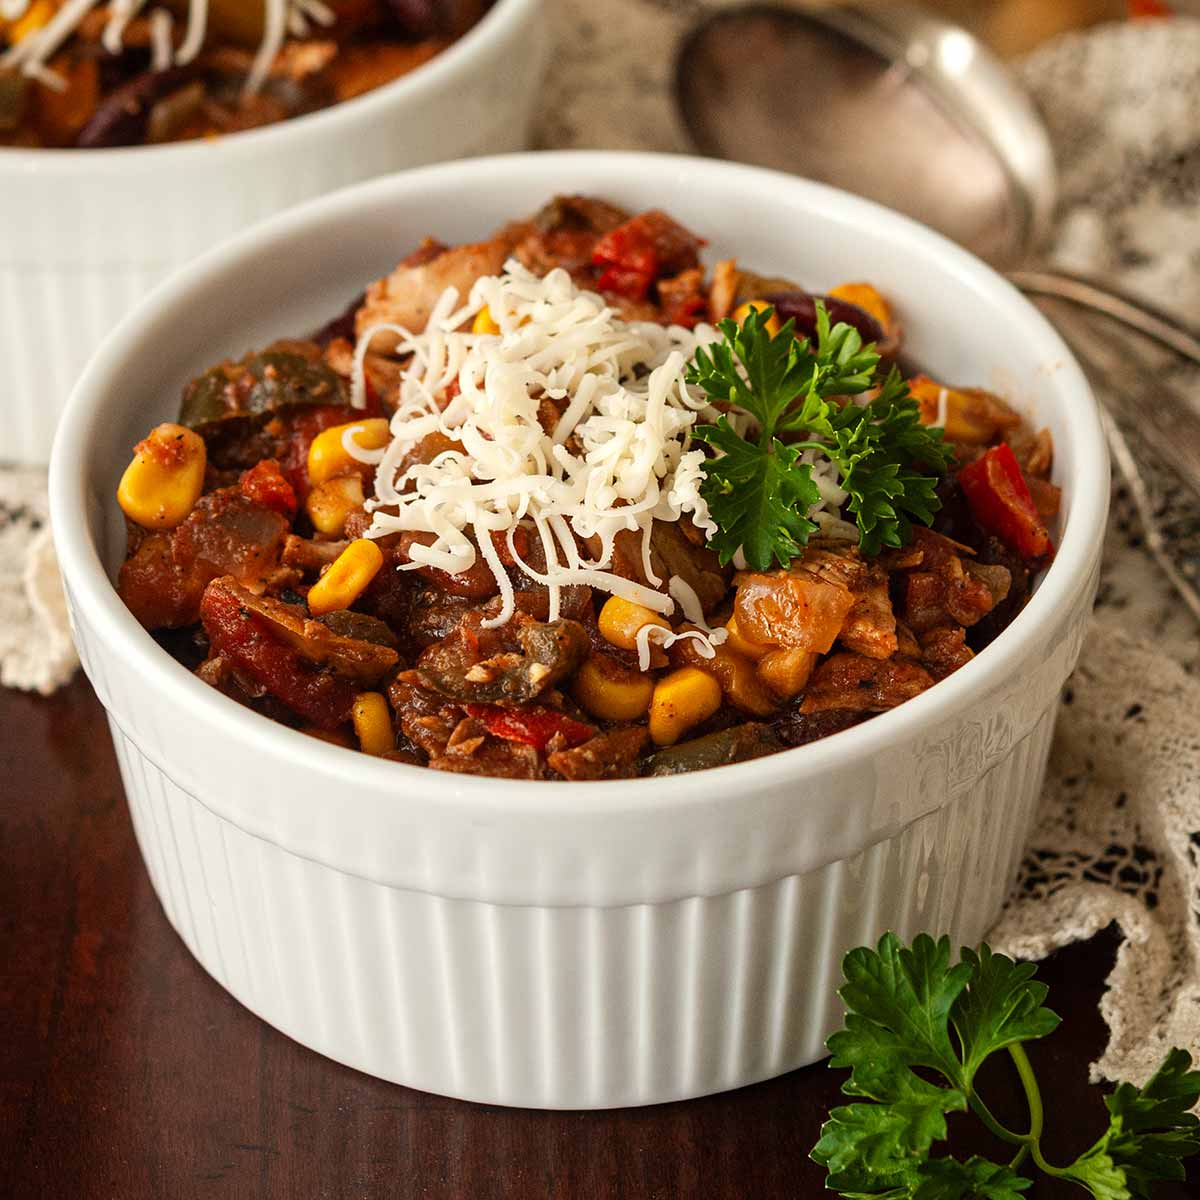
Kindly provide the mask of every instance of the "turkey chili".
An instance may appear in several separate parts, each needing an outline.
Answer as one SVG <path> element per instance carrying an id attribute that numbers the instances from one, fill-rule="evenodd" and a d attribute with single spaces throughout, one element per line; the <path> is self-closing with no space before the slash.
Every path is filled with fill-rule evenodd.
<path id="1" fill-rule="evenodd" d="M 399 78 L 427 62 L 481 19 L 492 0 L 152 0 L 0 0 L 0 147 L 93 149 L 206 139 L 269 125 L 352 99 Z"/>
<path id="2" fill-rule="evenodd" d="M 1014 618 L 1053 551 L 1047 527 L 1058 509 L 1049 433 L 1035 431 L 1000 397 L 900 369 L 901 330 L 889 302 L 867 283 L 843 283 L 820 295 L 725 260 L 704 268 L 701 239 L 658 210 L 631 215 L 601 200 L 568 196 L 472 245 L 425 242 L 325 329 L 216 364 L 184 389 L 178 423 L 158 426 L 137 446 L 118 493 L 129 534 L 118 590 L 129 609 L 175 658 L 235 701 L 310 735 L 396 761 L 473 775 L 578 780 L 678 773 L 762 756 L 836 733 L 915 697 L 970 660 Z"/>

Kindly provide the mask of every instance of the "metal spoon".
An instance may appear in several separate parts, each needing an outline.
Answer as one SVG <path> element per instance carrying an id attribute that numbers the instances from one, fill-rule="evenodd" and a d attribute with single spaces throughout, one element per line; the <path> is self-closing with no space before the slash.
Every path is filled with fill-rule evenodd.
<path id="1" fill-rule="evenodd" d="M 685 125 L 700 152 L 785 169 L 869 196 L 938 228 L 1009 274 L 1022 289 L 1102 312 L 1200 364 L 1200 333 L 1099 281 L 1068 276 L 1037 261 L 1051 230 L 1057 187 L 1052 150 L 1040 116 L 997 58 L 969 32 L 920 8 L 901 2 L 824 4 L 795 0 L 792 6 L 753 4 L 718 10 L 699 23 L 681 45 L 676 65 L 676 93 Z"/>
<path id="2" fill-rule="evenodd" d="M 685 124 L 701 152 L 788 170 L 869 196 L 940 229 L 991 262 L 1008 267 L 1021 259 L 1048 234 L 1056 193 L 1053 157 L 1047 134 L 1034 108 L 996 59 L 968 32 L 904 3 L 878 9 L 858 4 L 808 9 L 756 5 L 719 10 L 698 25 L 683 43 L 677 61 L 676 89 Z"/>
<path id="3" fill-rule="evenodd" d="M 967 31 L 908 3 L 847 2 L 833 6 L 796 0 L 789 6 L 752 4 L 719 10 L 702 20 L 682 43 L 676 63 L 676 95 L 684 122 L 700 152 L 783 169 L 843 187 L 899 209 L 942 231 L 1001 269 L 1052 316 L 1091 372 L 1109 412 L 1113 459 L 1135 496 L 1147 491 L 1135 458 L 1152 458 L 1147 475 L 1166 469 L 1200 497 L 1200 413 L 1181 392 L 1162 385 L 1162 372 L 1146 369 L 1158 347 L 1200 366 L 1200 332 L 1101 281 L 1066 274 L 1038 260 L 1051 231 L 1057 188 L 1051 144 L 1036 109 L 995 56 Z M 1148 541 L 1186 602 L 1200 615 L 1194 563 L 1166 562 L 1173 544 L 1154 527 L 1154 513 L 1142 511 Z M 1119 436 L 1134 408 L 1151 434 L 1138 457 Z M 1124 372 L 1116 373 L 1105 340 L 1115 327 L 1131 342 Z"/>

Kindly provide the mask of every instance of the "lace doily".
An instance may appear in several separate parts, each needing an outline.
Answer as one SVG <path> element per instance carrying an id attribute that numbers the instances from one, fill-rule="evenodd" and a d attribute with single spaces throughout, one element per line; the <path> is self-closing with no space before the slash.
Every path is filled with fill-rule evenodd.
<path id="1" fill-rule="evenodd" d="M 0 685 L 49 694 L 68 681 L 79 663 L 68 630 L 66 608 L 48 525 L 45 472 L 38 469 L 0 469 Z"/>
<path id="2" fill-rule="evenodd" d="M 1064 694 L 1043 802 L 1014 896 L 990 938 L 993 946 L 1022 957 L 1039 958 L 1058 946 L 1088 938 L 1115 920 L 1124 937 L 1101 1009 L 1110 1029 L 1109 1045 L 1092 1069 L 1095 1077 L 1145 1081 L 1171 1046 L 1200 1049 L 1200 703 L 1200 683 L 1150 645 L 1133 639 L 1099 619 L 1084 644 L 1080 664 Z"/>
<path id="3" fill-rule="evenodd" d="M 1132 420 L 1118 421 L 1117 486 L 1094 625 L 1063 701 L 1043 803 L 1014 894 L 991 938 L 994 945 L 1033 959 L 1117 922 L 1123 937 L 1101 1008 L 1110 1030 L 1109 1046 L 1091 1068 L 1094 1078 L 1145 1080 L 1173 1044 L 1200 1052 L 1200 684 L 1182 669 L 1200 667 L 1200 626 L 1146 563 L 1147 519 L 1168 566 L 1194 578 L 1200 559 L 1200 507 L 1157 458 Z M 1053 257 L 1063 267 L 1108 277 L 1195 320 L 1200 316 L 1200 39 L 1200 21 L 1176 20 L 1106 27 L 1057 40 L 1030 55 L 1020 66 L 1021 77 L 1047 120 L 1059 167 L 1062 202 Z M 1197 374 L 1174 367 L 1175 383 L 1197 396 Z"/>
<path id="4" fill-rule="evenodd" d="M 1017 886 L 991 940 L 1009 952 L 1035 958 L 1117 921 L 1124 937 L 1101 1009 L 1111 1030 L 1110 1046 L 1092 1068 L 1097 1077 L 1143 1081 L 1169 1044 L 1200 1052 L 1200 686 L 1183 668 L 1200 668 L 1200 630 L 1147 556 L 1142 517 L 1148 512 L 1166 528 L 1174 562 L 1200 561 L 1200 516 L 1167 474 L 1158 472 L 1144 446 L 1131 445 L 1143 475 L 1116 489 L 1097 614 L 1062 710 L 1042 809 Z M 1200 22 L 1180 20 L 1108 27 L 1059 39 L 1019 64 L 1020 75 L 1046 116 L 1060 164 L 1063 206 L 1055 257 L 1064 265 L 1107 275 L 1200 316 Z M 671 96 L 674 46 L 712 0 L 560 0 L 549 8 L 560 46 L 544 90 L 536 143 L 547 148 L 600 147 L 685 151 L 689 146 Z M 74 665 L 45 529 L 44 477 L 40 472 L 0 470 L 0 681 L 47 692 L 67 678 Z M 1136 426 L 1122 430 L 1135 444 Z"/>

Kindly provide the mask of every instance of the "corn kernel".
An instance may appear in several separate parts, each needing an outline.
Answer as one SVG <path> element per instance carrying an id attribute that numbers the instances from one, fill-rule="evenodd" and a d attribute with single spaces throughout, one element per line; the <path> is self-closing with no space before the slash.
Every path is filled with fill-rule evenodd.
<path id="1" fill-rule="evenodd" d="M 773 650 L 761 659 L 757 665 L 757 677 L 776 695 L 782 699 L 791 699 L 798 695 L 806 686 L 819 656 L 813 652 L 798 648 L 784 648 Z"/>
<path id="2" fill-rule="evenodd" d="M 658 745 L 673 745 L 688 730 L 714 714 L 721 705 L 722 691 L 717 679 L 694 667 L 684 667 L 660 679 L 655 686 L 650 706 L 649 729 L 653 741 Z"/>
<path id="3" fill-rule="evenodd" d="M 654 680 L 647 675 L 593 654 L 577 671 L 574 682 L 574 697 L 588 713 L 601 720 L 624 721 L 634 720 L 643 715 L 649 707 L 654 689 Z"/>
<path id="4" fill-rule="evenodd" d="M 680 639 L 670 649 L 670 661 L 676 667 L 693 666 L 714 677 L 720 685 L 724 694 L 735 707 L 754 716 L 768 716 L 776 709 L 777 702 L 757 676 L 754 663 L 730 645 L 729 640 L 715 646 L 711 656 L 704 656 L 697 642 L 691 639 Z M 695 629 L 695 626 L 685 625 L 680 629 Z"/>
<path id="5" fill-rule="evenodd" d="M 737 625 L 736 616 L 731 616 L 724 626 L 728 632 L 728 637 L 725 644 L 738 653 L 756 662 L 760 660 L 769 653 L 772 647 L 752 641 L 744 636 Z"/>
<path id="6" fill-rule="evenodd" d="M 751 311 L 762 311 L 773 306 L 763 300 L 750 300 L 739 305 L 732 314 L 732 320 L 740 326 L 747 318 Z M 766 328 L 771 337 L 777 336 L 782 328 L 777 314 L 773 314 L 766 324 Z"/>
<path id="7" fill-rule="evenodd" d="M 917 402 L 922 424 L 937 424 L 943 428 L 946 440 L 974 445 L 987 445 L 995 440 L 997 435 L 1020 425 L 1020 419 L 1009 405 L 997 396 L 980 389 L 947 388 L 924 374 L 913 377 L 910 383 L 910 393 Z"/>
<path id="8" fill-rule="evenodd" d="M 134 457 L 122 476 L 117 493 L 118 503 L 129 520 L 148 528 L 162 529 L 177 527 L 188 515 L 203 492 L 206 464 L 206 448 L 203 439 L 193 431 L 179 425 L 166 423 L 157 427 L 135 447 Z"/>
<path id="9" fill-rule="evenodd" d="M 501 331 L 499 326 L 491 315 L 489 307 L 485 305 L 476 315 L 472 325 L 471 332 L 475 334 L 492 335 L 498 335 Z"/>
<path id="10" fill-rule="evenodd" d="M 498 335 L 503 331 L 492 315 L 489 307 L 485 305 L 476 315 L 471 326 L 471 332 L 475 334 Z M 520 319 L 517 325 L 522 326 L 530 323 L 531 317 L 527 315 Z"/>
<path id="11" fill-rule="evenodd" d="M 646 607 L 613 595 L 605 602 L 598 619 L 598 625 L 601 635 L 612 645 L 628 650 L 635 650 L 637 646 L 637 633 L 647 625 L 655 625 L 668 630 L 669 625 L 661 615 Z"/>
<path id="12" fill-rule="evenodd" d="M 334 477 L 318 485 L 310 492 L 305 505 L 306 511 L 315 529 L 320 533 L 336 537 L 342 534 L 348 515 L 363 508 L 364 496 L 362 478 L 356 474 Z"/>
<path id="13" fill-rule="evenodd" d="M 852 304 L 866 312 L 878 322 L 886 336 L 892 331 L 894 318 L 889 303 L 870 283 L 846 283 L 831 289 L 829 295 Z"/>
<path id="14" fill-rule="evenodd" d="M 362 751 L 370 755 L 381 756 L 395 749 L 395 738 L 390 711 L 386 698 L 379 692 L 364 692 L 356 697 L 352 710 L 353 725 Z"/>
<path id="15" fill-rule="evenodd" d="M 23 16 L 17 19 L 12 25 L 9 32 L 9 42 L 15 45 L 44 28 L 55 14 L 56 8 L 52 0 L 34 0 Z"/>
<path id="16" fill-rule="evenodd" d="M 310 446 L 307 463 L 308 478 L 314 486 L 343 473 L 362 470 L 366 465 L 353 458 L 345 448 L 343 438 L 349 430 L 356 445 L 365 450 L 377 450 L 387 446 L 390 440 L 389 422 L 383 418 L 369 418 L 324 430 L 314 438 Z"/>
<path id="17" fill-rule="evenodd" d="M 310 590 L 308 596 L 309 611 L 315 616 L 349 608 L 363 592 L 383 565 L 383 556 L 378 546 L 372 540 L 361 538 L 350 543 Z"/>

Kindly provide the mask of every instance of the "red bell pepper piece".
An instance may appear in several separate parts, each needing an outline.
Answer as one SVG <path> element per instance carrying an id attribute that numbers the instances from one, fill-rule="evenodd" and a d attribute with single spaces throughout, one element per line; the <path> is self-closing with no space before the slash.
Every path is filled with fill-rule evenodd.
<path id="1" fill-rule="evenodd" d="M 490 734 L 503 739 L 533 746 L 543 752 L 548 744 L 559 733 L 569 746 L 576 746 L 590 739 L 596 732 L 594 727 L 575 720 L 558 710 L 538 705 L 510 708 L 485 704 L 467 704 L 466 709 L 469 715 L 481 721 Z"/>
<path id="2" fill-rule="evenodd" d="M 1053 553 L 1053 545 L 1038 512 L 1019 464 L 1010 446 L 1003 444 L 990 449 L 979 458 L 961 469 L 957 478 L 975 518 L 982 527 L 999 538 L 1025 559 L 1041 559 Z"/>
<path id="3" fill-rule="evenodd" d="M 595 244 L 592 255 L 593 264 L 602 270 L 597 283 L 600 290 L 632 300 L 644 300 L 658 276 L 676 273 L 697 265 L 700 240 L 661 211 L 648 210 L 602 236 Z"/>

